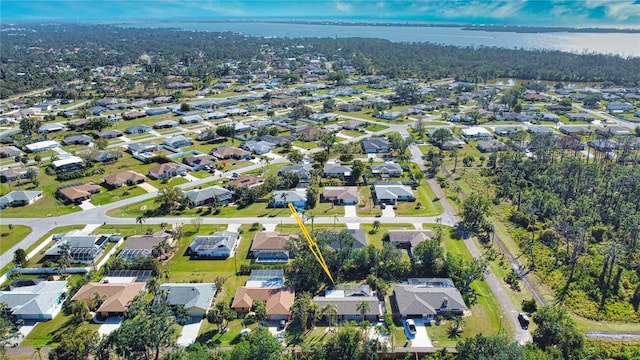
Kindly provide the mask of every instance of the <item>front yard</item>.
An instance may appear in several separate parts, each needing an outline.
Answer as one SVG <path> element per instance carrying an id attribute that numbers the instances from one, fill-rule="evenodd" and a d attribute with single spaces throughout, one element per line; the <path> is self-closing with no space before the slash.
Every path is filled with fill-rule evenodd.
<path id="1" fill-rule="evenodd" d="M 0 254 L 3 254 L 17 244 L 32 232 L 32 230 L 29 226 L 20 225 L 0 224 Z"/>

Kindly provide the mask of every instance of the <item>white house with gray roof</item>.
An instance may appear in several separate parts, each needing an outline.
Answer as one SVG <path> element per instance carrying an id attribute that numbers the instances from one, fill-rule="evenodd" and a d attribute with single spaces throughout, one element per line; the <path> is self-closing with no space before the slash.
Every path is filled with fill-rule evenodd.
<path id="1" fill-rule="evenodd" d="M 395 284 L 393 297 L 396 303 L 398 312 L 403 318 L 412 318 L 435 319 L 435 317 L 441 315 L 446 317 L 448 316 L 467 315 L 469 310 L 464 301 L 461 294 L 454 285 L 452 279 L 409 279 L 408 284 Z"/>
<path id="2" fill-rule="evenodd" d="M 380 165 L 372 165 L 371 170 L 372 174 L 378 176 L 385 175 L 393 177 L 397 177 L 402 176 L 403 171 L 401 165 L 394 163 L 387 163 Z"/>
<path id="3" fill-rule="evenodd" d="M 216 186 L 212 186 L 207 188 L 201 189 L 196 189 L 189 191 L 185 192 L 185 196 L 189 199 L 194 206 L 201 206 L 209 203 L 213 204 L 215 201 L 219 205 L 226 204 L 232 202 L 234 196 L 234 192 L 224 188 Z"/>
<path id="4" fill-rule="evenodd" d="M 399 182 L 378 182 L 374 184 L 374 199 L 376 204 L 395 204 L 399 201 L 414 201 L 415 197 L 410 186 L 403 185 Z"/>
<path id="5" fill-rule="evenodd" d="M 51 320 L 60 312 L 67 290 L 67 285 L 66 281 L 41 281 L 33 280 L 29 286 L 11 287 L 9 291 L 0 291 L 0 303 L 6 303 L 7 307 L 11 314 L 15 316 L 19 319 L 40 320 Z"/>
<path id="6" fill-rule="evenodd" d="M 167 300 L 168 304 L 171 306 L 183 305 L 191 318 L 203 318 L 210 307 L 217 290 L 215 283 L 165 283 L 160 286 L 160 290 L 166 292 Z"/>
<path id="7" fill-rule="evenodd" d="M 196 257 L 213 258 L 220 258 L 222 259 L 230 257 L 236 247 L 239 240 L 238 233 L 229 231 L 218 231 L 211 235 L 207 236 L 196 236 L 189 246 L 189 252 Z"/>
<path id="8" fill-rule="evenodd" d="M 42 191 L 13 191 L 1 197 L 0 198 L 0 209 L 4 209 L 8 207 L 13 207 L 30 205 L 42 198 Z"/>

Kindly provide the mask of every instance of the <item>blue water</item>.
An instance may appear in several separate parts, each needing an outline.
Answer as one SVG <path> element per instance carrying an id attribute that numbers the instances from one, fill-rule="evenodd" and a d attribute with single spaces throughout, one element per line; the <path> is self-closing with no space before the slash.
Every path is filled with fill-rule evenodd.
<path id="1" fill-rule="evenodd" d="M 327 37 L 336 38 L 359 37 L 386 39 L 395 42 L 425 42 L 463 47 L 492 47 L 557 50 L 576 53 L 589 53 L 614 54 L 626 57 L 640 57 L 640 34 L 636 33 L 516 33 L 475 31 L 463 30 L 458 27 L 415 27 L 393 26 L 357 26 L 300 24 L 253 22 L 161 22 L 133 22 L 120 25 L 135 27 L 149 27 L 154 28 L 169 27 L 195 31 L 209 31 L 213 32 L 228 31 L 242 33 L 249 36 L 298 38 L 311 37 Z"/>

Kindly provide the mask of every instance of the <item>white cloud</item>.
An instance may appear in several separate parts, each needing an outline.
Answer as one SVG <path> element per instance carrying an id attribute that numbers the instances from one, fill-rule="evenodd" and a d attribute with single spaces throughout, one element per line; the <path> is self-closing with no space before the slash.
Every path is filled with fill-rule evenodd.
<path id="1" fill-rule="evenodd" d="M 353 5 L 338 1 L 335 1 L 335 5 L 337 10 L 341 12 L 346 13 L 351 12 L 353 9 Z"/>

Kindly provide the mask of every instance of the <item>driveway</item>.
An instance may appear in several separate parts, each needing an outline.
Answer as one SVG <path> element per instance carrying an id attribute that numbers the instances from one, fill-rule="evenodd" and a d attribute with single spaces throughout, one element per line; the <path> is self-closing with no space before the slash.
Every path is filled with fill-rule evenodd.
<path id="1" fill-rule="evenodd" d="M 382 217 L 388 218 L 391 217 L 396 217 L 396 215 L 392 205 L 386 205 L 385 209 L 382 209 Z"/>
<path id="2" fill-rule="evenodd" d="M 158 191 L 158 189 L 152 185 L 146 182 L 144 182 L 137 185 L 139 187 L 146 191 L 148 193 L 154 192 Z"/>
<path id="3" fill-rule="evenodd" d="M 124 317 L 108 317 L 102 324 L 98 330 L 99 335 L 103 336 L 108 335 L 112 332 L 119 328 L 124 320 Z"/>
<path id="4" fill-rule="evenodd" d="M 88 210 L 96 208 L 96 206 L 90 203 L 90 200 L 85 200 L 78 206 L 83 210 Z"/>
<path id="5" fill-rule="evenodd" d="M 199 332 L 201 326 L 204 319 L 199 317 L 194 317 L 190 323 L 183 326 L 180 337 L 178 338 L 177 343 L 182 346 L 187 346 L 195 342 Z"/>
<path id="6" fill-rule="evenodd" d="M 411 347 L 433 347 L 433 346 L 429 337 L 426 330 L 425 321 L 422 319 L 414 319 L 415 324 L 416 328 L 416 332 L 415 336 L 409 335 L 405 324 L 405 333 L 407 333 L 407 337 L 411 342 Z"/>
<path id="7" fill-rule="evenodd" d="M 344 206 L 345 214 L 344 216 L 348 218 L 351 217 L 357 217 L 356 208 L 357 205 L 346 205 Z"/>
<path id="8" fill-rule="evenodd" d="M 186 179 L 190 182 L 192 182 L 198 180 L 198 178 L 188 173 L 183 176 Z"/>

